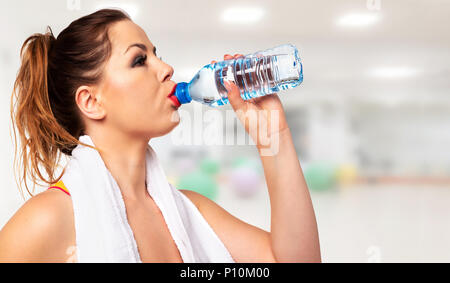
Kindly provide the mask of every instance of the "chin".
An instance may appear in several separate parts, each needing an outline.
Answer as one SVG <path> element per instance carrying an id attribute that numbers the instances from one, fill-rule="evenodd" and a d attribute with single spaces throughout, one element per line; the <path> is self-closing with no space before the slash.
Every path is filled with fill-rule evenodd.
<path id="1" fill-rule="evenodd" d="M 173 122 L 166 127 L 157 132 L 159 133 L 155 135 L 152 137 L 161 137 L 170 134 L 180 123 L 180 121 L 177 122 Z"/>
<path id="2" fill-rule="evenodd" d="M 172 126 L 170 128 L 166 134 L 168 134 L 172 132 L 180 123 L 180 121 L 176 122 L 173 122 Z"/>

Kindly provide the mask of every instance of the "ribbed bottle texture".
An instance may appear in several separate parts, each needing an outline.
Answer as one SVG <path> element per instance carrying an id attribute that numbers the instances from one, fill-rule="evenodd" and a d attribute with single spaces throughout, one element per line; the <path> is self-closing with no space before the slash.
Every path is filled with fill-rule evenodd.
<path id="1" fill-rule="evenodd" d="M 241 93 L 241 97 L 245 100 L 266 95 L 295 87 L 301 84 L 303 80 L 303 69 L 301 60 L 296 47 L 290 44 L 286 44 L 270 49 L 254 53 L 238 59 L 228 60 L 205 66 L 197 73 L 190 83 L 179 83 L 175 95 L 182 104 L 191 102 L 193 100 L 214 107 L 229 103 L 226 89 L 224 85 L 224 81 L 230 81 L 235 83 L 239 88 Z"/>

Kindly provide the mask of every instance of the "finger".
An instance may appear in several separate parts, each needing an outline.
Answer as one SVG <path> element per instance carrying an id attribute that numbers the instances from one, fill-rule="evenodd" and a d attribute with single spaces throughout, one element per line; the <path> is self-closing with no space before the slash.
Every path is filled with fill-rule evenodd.
<path id="1" fill-rule="evenodd" d="M 224 60 L 229 60 L 233 59 L 233 56 L 229 54 L 225 54 L 224 56 Z"/>
<path id="2" fill-rule="evenodd" d="M 210 64 L 216 64 L 218 62 L 214 60 L 210 62 L 212 63 Z"/>
<path id="3" fill-rule="evenodd" d="M 243 110 L 245 105 L 245 102 L 240 95 L 240 92 L 238 87 L 232 82 L 224 81 L 224 85 L 228 92 L 228 98 L 231 105 L 234 110 L 235 111 L 239 110 Z"/>
<path id="4" fill-rule="evenodd" d="M 235 53 L 234 58 L 238 58 L 245 57 L 244 55 L 240 54 L 236 54 Z"/>

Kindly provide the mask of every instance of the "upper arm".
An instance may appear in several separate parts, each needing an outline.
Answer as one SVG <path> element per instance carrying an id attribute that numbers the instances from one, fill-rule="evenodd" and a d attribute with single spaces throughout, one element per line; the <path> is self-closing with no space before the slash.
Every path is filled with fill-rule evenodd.
<path id="1" fill-rule="evenodd" d="M 45 192 L 32 198 L 24 204 L 4 227 L 0 231 L 0 262 L 65 262 L 69 257 L 68 250 L 75 242 L 74 235 L 73 217 L 70 197 L 66 196 L 61 192 L 55 190 Z"/>
<path id="2" fill-rule="evenodd" d="M 185 190 L 179 190 L 183 193 L 195 204 L 203 216 L 219 237 L 227 248 L 236 262 L 276 262 L 271 246 L 270 233 L 266 231 L 242 221 L 229 213 L 213 201 L 196 192 Z"/>

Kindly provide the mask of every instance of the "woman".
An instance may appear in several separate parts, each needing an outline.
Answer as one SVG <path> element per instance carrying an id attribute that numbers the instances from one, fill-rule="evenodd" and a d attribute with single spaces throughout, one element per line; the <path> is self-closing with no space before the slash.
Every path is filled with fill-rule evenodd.
<path id="1" fill-rule="evenodd" d="M 78 224 L 82 221 L 74 218 L 75 197 L 71 197 L 72 188 L 59 181 L 64 174 L 55 177 L 60 153 L 70 157 L 81 145 L 80 136 L 90 137 L 104 164 L 119 187 L 126 211 L 126 221 L 131 229 L 142 262 L 183 262 L 183 258 L 166 224 L 168 217 L 164 217 L 157 204 L 147 190 L 146 167 L 146 152 L 150 139 L 167 134 L 178 125 L 177 112 L 178 104 L 168 97 L 176 84 L 171 80 L 173 69 L 156 56 L 156 49 L 143 30 L 119 10 L 101 10 L 74 22 L 55 39 L 51 32 L 35 35 L 27 39 L 22 49 L 22 65 L 16 80 L 12 113 L 21 143 L 20 153 L 22 169 L 21 181 L 29 191 L 25 181 L 28 176 L 35 184 L 40 180 L 57 189 L 50 189 L 30 199 L 12 218 L 0 232 L 0 262 L 77 262 Z M 226 248 L 235 262 L 317 262 L 321 260 L 315 215 L 280 100 L 276 94 L 247 101 L 243 101 L 235 84 L 230 83 L 227 87 L 230 103 L 254 141 L 260 154 L 269 191 L 272 211 L 270 233 L 239 220 L 208 199 L 192 191 L 181 191 L 200 213 Z M 276 110 L 280 114 L 277 119 L 265 116 L 257 121 L 257 126 L 262 126 L 277 138 L 279 152 L 273 155 L 261 154 L 272 145 L 260 141 L 251 130 L 252 126 L 246 118 L 255 110 Z M 230 59 L 234 56 L 225 55 L 224 59 Z M 42 169 L 49 177 L 45 178 Z"/>

